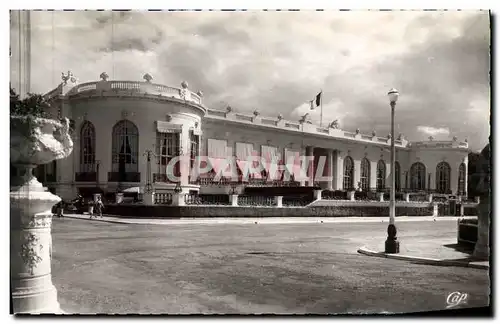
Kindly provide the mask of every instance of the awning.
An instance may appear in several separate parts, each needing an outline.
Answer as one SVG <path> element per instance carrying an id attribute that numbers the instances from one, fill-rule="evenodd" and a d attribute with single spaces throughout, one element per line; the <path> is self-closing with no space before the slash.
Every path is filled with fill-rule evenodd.
<path id="1" fill-rule="evenodd" d="M 182 131 L 182 124 L 175 124 L 167 122 L 161 121 L 156 121 L 157 127 L 157 131 L 160 133 L 181 133 Z"/>

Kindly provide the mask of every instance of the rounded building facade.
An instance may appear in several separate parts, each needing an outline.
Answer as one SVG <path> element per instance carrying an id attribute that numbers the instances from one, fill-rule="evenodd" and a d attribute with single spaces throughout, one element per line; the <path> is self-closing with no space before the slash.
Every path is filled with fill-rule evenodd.
<path id="1" fill-rule="evenodd" d="M 408 142 L 401 134 L 398 138 L 343 130 L 334 122 L 325 128 L 312 124 L 304 118 L 298 121 L 284 120 L 281 114 L 275 117 L 261 116 L 258 110 L 251 114 L 242 114 L 229 107 L 225 110 L 210 109 L 203 105 L 202 93 L 191 91 L 187 82 L 182 82 L 178 88 L 153 83 L 150 74 L 143 75 L 144 81 L 112 81 L 102 72 L 100 81 L 77 84 L 75 78 L 68 73 L 61 84 L 45 96 L 51 103 L 53 115 L 68 117 L 73 121 L 74 151 L 70 157 L 42 167 L 38 174 L 47 186 L 65 199 L 72 199 L 77 193 L 114 192 L 138 187 L 142 191 L 152 189 L 156 192 L 178 190 L 185 192 L 228 193 L 237 185 L 240 193 L 247 186 L 266 184 L 274 164 L 281 170 L 289 170 L 293 179 L 272 179 L 273 186 L 297 185 L 304 186 L 318 186 L 328 190 L 385 190 L 390 184 L 390 143 L 394 139 L 396 149 L 395 180 L 397 190 L 430 191 L 445 194 L 466 194 L 468 144 L 455 138 L 451 141 Z M 192 178 L 191 170 L 198 162 L 196 158 L 203 155 L 215 173 L 222 173 L 216 168 L 220 161 L 230 157 L 234 159 L 237 171 L 241 173 L 248 158 L 255 155 L 268 160 L 259 175 L 235 184 L 233 180 Z M 299 179 L 298 168 L 304 177 Z"/>

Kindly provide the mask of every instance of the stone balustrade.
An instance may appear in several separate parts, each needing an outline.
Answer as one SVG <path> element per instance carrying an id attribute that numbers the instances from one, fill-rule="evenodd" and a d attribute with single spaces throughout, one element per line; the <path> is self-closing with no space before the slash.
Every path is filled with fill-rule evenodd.
<path id="1" fill-rule="evenodd" d="M 167 86 L 148 82 L 130 81 L 124 81 L 114 80 L 112 81 L 103 80 L 99 81 L 95 81 L 78 84 L 66 89 L 66 87 L 60 86 L 50 92 L 45 96 L 52 97 L 59 95 L 67 95 L 71 96 L 76 95 L 84 95 L 87 93 L 91 94 L 97 92 L 107 92 L 133 96 L 149 94 L 147 95 L 155 95 L 161 97 L 190 101 L 202 106 L 202 99 L 200 95 L 191 91 L 185 87 L 185 89 Z"/>
<path id="2" fill-rule="evenodd" d="M 248 125 L 252 125 L 269 128 L 280 129 L 300 133 L 304 133 L 332 138 L 347 139 L 360 142 L 375 143 L 389 146 L 391 143 L 391 139 L 386 137 L 380 137 L 341 130 L 341 129 L 329 127 L 321 127 L 317 125 L 286 120 L 283 119 L 279 116 L 275 118 L 256 116 L 251 114 L 235 113 L 232 109 L 224 111 L 212 109 L 207 109 L 207 114 L 204 118 L 216 120 L 225 120 Z M 409 142 L 404 139 L 398 139 L 394 140 L 395 146 L 405 148 Z"/>
<path id="3" fill-rule="evenodd" d="M 411 142 L 408 147 L 417 148 L 430 148 L 434 149 L 451 148 L 460 148 L 467 149 L 468 147 L 468 142 L 466 141 L 460 141 L 456 140 L 448 141 L 439 141 L 432 140 L 428 141 L 425 141 Z"/>

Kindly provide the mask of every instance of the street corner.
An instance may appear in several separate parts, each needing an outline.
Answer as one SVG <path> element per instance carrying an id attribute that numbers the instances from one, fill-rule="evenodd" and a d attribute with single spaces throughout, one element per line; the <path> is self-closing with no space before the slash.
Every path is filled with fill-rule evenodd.
<path id="1" fill-rule="evenodd" d="M 483 261 L 479 262 L 475 261 L 470 261 L 447 259 L 441 259 L 431 258 L 419 256 L 412 256 L 408 255 L 387 253 L 378 251 L 375 250 L 366 246 L 362 246 L 356 251 L 359 253 L 368 256 L 392 259 L 413 262 L 411 263 L 430 265 L 440 266 L 461 267 L 466 267 L 478 269 L 489 270 L 489 261 Z"/>

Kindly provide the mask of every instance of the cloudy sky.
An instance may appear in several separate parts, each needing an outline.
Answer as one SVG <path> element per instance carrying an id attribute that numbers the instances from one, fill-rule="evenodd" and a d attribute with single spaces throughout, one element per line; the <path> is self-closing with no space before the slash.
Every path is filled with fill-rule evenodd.
<path id="1" fill-rule="evenodd" d="M 101 72 L 107 72 L 111 79 L 142 81 L 144 73 L 151 73 L 153 82 L 176 86 L 185 79 L 193 91 L 204 91 L 204 102 L 209 108 L 222 109 L 229 104 L 238 112 L 261 111 L 262 115 L 276 116 L 280 113 L 287 118 L 297 120 L 309 110 L 308 101 L 323 89 L 323 123 L 338 119 L 342 129 L 371 133 L 373 129 L 380 135 L 389 134 L 390 112 L 386 92 L 394 86 L 401 94 L 397 107 L 396 132 L 401 132 L 411 140 L 426 140 L 431 134 L 435 139 L 467 138 L 472 149 L 480 149 L 486 144 L 489 134 L 489 53 L 490 37 L 488 12 L 469 11 L 451 12 L 300 11 L 296 12 L 68 12 L 32 12 L 32 91 L 44 93 L 60 83 L 61 72 L 71 70 L 81 82 L 98 80 Z M 319 109 L 312 113 L 312 119 L 319 121 Z M 14 85 L 18 75 L 12 71 L 11 76 Z"/>

